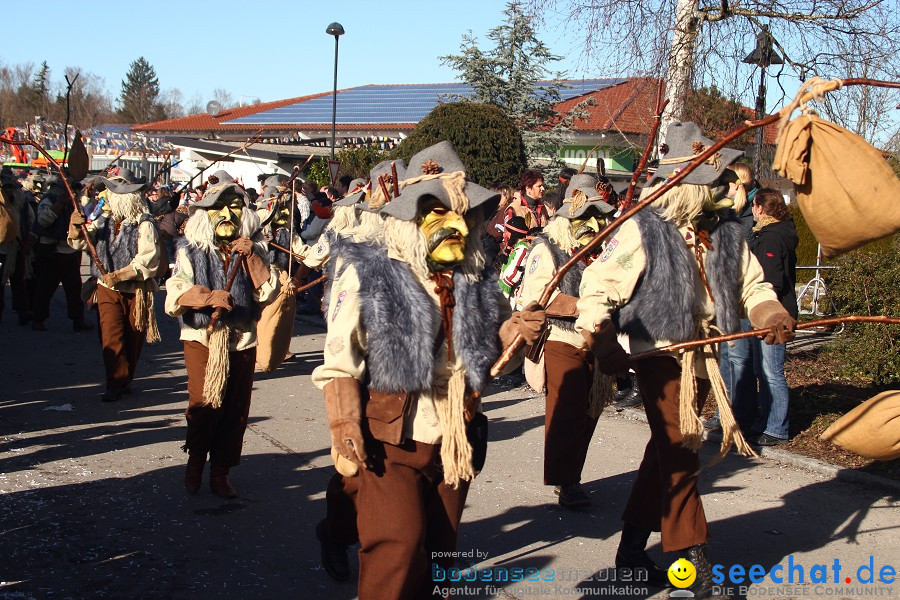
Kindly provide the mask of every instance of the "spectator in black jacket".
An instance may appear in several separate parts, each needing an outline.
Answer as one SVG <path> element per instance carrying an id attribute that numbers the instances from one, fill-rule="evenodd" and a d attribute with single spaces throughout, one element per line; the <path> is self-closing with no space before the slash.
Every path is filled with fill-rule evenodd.
<path id="1" fill-rule="evenodd" d="M 798 315 L 796 292 L 796 251 L 799 240 L 791 214 L 780 192 L 764 187 L 753 197 L 752 210 L 756 222 L 751 235 L 750 248 L 762 266 L 766 282 L 772 284 L 780 301 L 789 314 L 796 319 Z M 789 392 L 784 373 L 786 344 L 766 345 L 754 337 L 754 354 L 760 362 L 760 387 L 758 399 L 759 410 L 753 429 L 762 433 L 756 441 L 761 445 L 777 445 L 789 440 L 789 420 L 788 416 Z"/>

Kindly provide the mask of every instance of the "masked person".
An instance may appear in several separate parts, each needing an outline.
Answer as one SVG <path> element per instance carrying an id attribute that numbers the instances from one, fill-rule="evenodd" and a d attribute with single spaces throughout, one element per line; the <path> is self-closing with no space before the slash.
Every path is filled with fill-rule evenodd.
<path id="1" fill-rule="evenodd" d="M 87 225 L 88 234 L 92 239 L 106 274 L 102 275 L 97 265 L 91 262 L 91 274 L 96 280 L 96 302 L 101 346 L 106 378 L 106 388 L 100 399 L 107 402 L 117 401 L 123 394 L 129 394 L 144 341 L 153 342 L 160 340 L 153 304 L 153 292 L 159 289 L 155 277 L 168 266 L 162 260 L 161 241 L 156 222 L 150 213 L 142 194 L 147 184 L 139 181 L 129 169 L 117 166 L 108 176 L 99 178 L 108 193 L 100 216 Z M 85 223 L 85 217 L 79 210 L 71 215 L 68 237 L 68 244 L 77 251 L 87 248 L 80 226 Z"/>
<path id="2" fill-rule="evenodd" d="M 412 156 L 398 197 L 384 198 L 380 186 L 373 185 L 373 203 L 384 217 L 383 246 L 365 243 L 343 244 L 331 292 L 323 364 L 313 372 L 313 383 L 323 389 L 337 467 L 350 477 L 355 469 L 360 479 L 357 506 L 360 549 L 359 597 L 363 600 L 431 596 L 430 561 L 442 568 L 452 567 L 457 533 L 470 481 L 481 468 L 486 446 L 486 418 L 479 413 L 479 396 L 503 344 L 519 332 L 530 342 L 540 336 L 544 313 L 530 310 L 512 314 L 498 290 L 495 277 L 486 271 L 479 236 L 485 217 L 496 206 L 497 194 L 466 180 L 463 166 L 449 142 L 441 142 Z"/>
<path id="3" fill-rule="evenodd" d="M 270 269 L 256 214 L 248 209 L 245 191 L 223 172 L 215 184 L 209 186 L 199 201 L 191 205 L 184 238 L 177 246 L 175 274 L 167 281 L 166 313 L 179 317 L 188 379 L 187 438 L 184 449 L 189 455 L 184 484 L 190 494 L 199 490 L 207 454 L 210 460 L 210 488 L 217 496 L 235 498 L 237 493 L 228 480 L 229 469 L 239 463 L 251 400 L 256 350 L 256 324 L 263 306 L 278 295 L 278 279 Z M 209 333 L 208 327 L 217 309 L 222 311 L 218 325 Z M 224 289 L 233 274 L 231 290 Z"/>
<path id="4" fill-rule="evenodd" d="M 599 258 L 583 271 L 576 328 L 597 358 L 597 367 L 610 374 L 626 372 L 630 365 L 627 354 L 617 341 L 616 330 L 627 333 L 634 353 L 709 335 L 711 331 L 738 332 L 741 313 L 747 313 L 753 325 L 771 329 L 767 344 L 791 338 L 795 323 L 778 301 L 757 260 L 751 254 L 725 194 L 728 187 L 720 179 L 725 168 L 743 153 L 725 147 L 650 206 L 626 221 L 616 231 Z M 722 417 L 724 453 L 733 441 L 743 455 L 751 452 L 734 423 L 712 348 L 639 360 L 634 366 L 651 433 L 623 518 L 624 526 L 616 557 L 617 568 L 645 570 L 649 581 L 663 586 L 667 578 L 644 550 L 651 531 L 660 531 L 663 551 L 682 553 L 696 568 L 696 581 L 688 589 L 697 599 L 711 596 L 713 572 L 705 551 L 708 538 L 707 523 L 697 485 L 700 462 L 697 454 L 703 430 L 699 415 L 711 385 Z M 668 129 L 656 179 L 677 173 L 713 143 L 692 123 L 673 123 Z M 663 184 L 658 182 L 643 191 L 644 198 Z"/>
<path id="5" fill-rule="evenodd" d="M 9 167 L 3 167 L 0 171 L 0 217 L 5 218 L 6 226 L 3 230 L 5 235 L 0 241 L 0 316 L 5 308 L 5 287 L 7 280 L 10 284 L 13 310 L 17 312 L 19 325 L 24 325 L 32 318 L 31 305 L 26 278 L 30 265 L 30 253 L 36 239 L 30 232 L 34 224 L 34 212 L 21 185 Z"/>
<path id="6" fill-rule="evenodd" d="M 370 207 L 371 190 L 365 179 L 354 179 L 349 184 L 349 193 L 334 205 L 334 216 L 323 234 L 315 245 L 307 250 L 304 262 L 307 267 L 323 268 L 332 280 L 339 267 L 342 244 L 347 240 L 359 243 L 374 242 L 381 227 L 381 218 L 375 213 L 380 207 Z M 325 571 L 337 581 L 347 581 L 351 575 L 348 548 L 359 541 L 356 505 L 360 480 L 354 465 L 352 470 L 354 476 L 343 475 L 340 468 L 330 479 L 326 491 L 326 516 L 316 526 L 316 536 L 320 544 L 320 555 Z M 381 162 L 370 171 L 370 179 L 377 186 L 380 177 L 391 177 L 397 172 L 398 181 L 390 180 L 391 194 L 395 187 L 399 192 L 399 180 L 405 175 L 405 164 L 402 160 Z M 326 280 L 325 305 L 327 310 L 330 286 Z M 337 257 L 333 260 L 329 260 L 333 252 Z M 342 459 L 335 454 L 336 461 Z"/>
<path id="7" fill-rule="evenodd" d="M 543 347 L 546 388 L 544 483 L 555 487 L 561 505 L 570 508 L 589 506 L 591 502 L 580 483 L 588 449 L 606 398 L 612 394 L 610 389 L 601 391 L 600 386 L 610 387 L 611 382 L 595 383 L 594 357 L 584 346 L 584 340 L 575 330 L 576 305 L 585 262 L 580 262 L 567 272 L 552 296 L 546 310 L 549 334 Z M 561 207 L 531 246 L 521 288 L 521 302 L 526 304 L 538 300 L 557 270 L 578 250 L 593 239 L 615 211 L 596 189 L 597 178 L 588 174 L 576 174 L 566 189 Z"/>
<path id="8" fill-rule="evenodd" d="M 82 286 L 81 269 L 82 253 L 69 245 L 67 240 L 70 218 L 75 210 L 63 180 L 56 176 L 51 176 L 43 187 L 44 193 L 37 208 L 34 232 L 39 238 L 35 250 L 37 279 L 35 287 L 32 330 L 47 331 L 45 321 L 49 316 L 51 298 L 61 283 L 64 289 L 68 316 L 72 321 L 74 331 L 79 332 L 94 329 L 84 319 L 84 303 L 81 297 Z M 69 180 L 70 186 L 75 190 L 81 188 L 77 181 Z"/>

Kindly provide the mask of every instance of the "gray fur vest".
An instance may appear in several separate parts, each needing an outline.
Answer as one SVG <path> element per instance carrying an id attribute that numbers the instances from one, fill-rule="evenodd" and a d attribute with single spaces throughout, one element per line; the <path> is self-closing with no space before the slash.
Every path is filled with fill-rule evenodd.
<path id="1" fill-rule="evenodd" d="M 367 363 L 370 388 L 381 392 L 420 392 L 431 389 L 435 362 L 435 340 L 432 333 L 440 316 L 438 306 L 405 263 L 389 258 L 383 248 L 344 239 L 341 245 L 341 271 L 351 264 L 355 267 L 359 280 L 362 323 L 367 333 L 368 348 Z M 452 321 L 452 338 L 454 351 L 463 363 L 467 385 L 470 390 L 480 392 L 487 385 L 490 368 L 501 353 L 499 337 L 499 293 L 493 273 L 472 284 L 461 272 L 453 272 L 455 306 Z"/>
<path id="2" fill-rule="evenodd" d="M 633 217 L 638 227 L 647 261 L 645 270 L 629 302 L 614 312 L 613 321 L 619 331 L 623 331 L 630 336 L 648 341 L 663 340 L 678 342 L 689 340 L 695 336 L 694 303 L 694 256 L 675 225 L 662 219 L 654 209 L 648 208 Z M 739 222 L 729 216 L 718 223 L 709 234 L 713 248 L 706 254 L 705 267 L 715 306 L 716 326 L 725 333 L 733 333 L 739 330 L 741 288 L 740 284 L 741 262 L 745 242 Z"/>
<path id="3" fill-rule="evenodd" d="M 230 293 L 234 300 L 234 308 L 229 312 L 223 312 L 221 322 L 238 331 L 246 332 L 251 330 L 261 314 L 261 308 L 255 298 L 255 289 L 245 269 L 241 268 L 234 280 Z M 224 290 L 227 279 L 223 261 L 217 251 L 206 251 L 190 243 L 185 238 L 180 238 L 177 243 L 177 250 L 184 249 L 188 256 L 194 275 L 194 283 L 212 290 Z M 209 307 L 203 309 L 189 310 L 180 317 L 184 324 L 196 329 L 204 328 L 209 324 L 213 309 Z M 236 262 L 232 260 L 231 269 L 235 266 Z"/>
<path id="4" fill-rule="evenodd" d="M 271 246 L 270 245 L 268 254 L 269 262 L 284 271 L 288 271 L 290 259 L 287 253 Z M 289 230 L 284 227 L 280 227 L 275 231 L 273 239 L 274 242 L 284 248 L 291 249 L 291 238 Z"/>
<path id="5" fill-rule="evenodd" d="M 121 269 L 129 265 L 137 253 L 138 249 L 139 225 L 146 221 L 150 221 L 156 226 L 155 219 L 147 213 L 141 215 L 138 223 L 122 222 L 117 235 L 115 231 L 115 225 L 112 218 L 103 218 L 95 238 L 95 247 L 99 258 L 108 273 Z M 95 262 L 91 262 L 91 273 L 94 277 L 101 278 L 100 272 Z"/>
<path id="6" fill-rule="evenodd" d="M 586 265 L 580 261 L 565 274 L 560 282 L 559 291 L 564 294 L 578 298 L 581 279 Z M 529 251 L 539 244 L 544 244 L 549 248 L 554 267 L 556 271 L 572 257 L 570 256 L 544 234 L 538 234 Z M 547 318 L 548 323 L 557 328 L 575 332 L 575 325 L 574 320 L 567 320 L 555 318 Z"/>

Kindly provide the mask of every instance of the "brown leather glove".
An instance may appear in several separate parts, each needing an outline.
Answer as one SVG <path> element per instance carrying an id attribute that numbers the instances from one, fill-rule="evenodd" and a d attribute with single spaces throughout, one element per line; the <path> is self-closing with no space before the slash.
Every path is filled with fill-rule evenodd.
<path id="1" fill-rule="evenodd" d="M 516 335 L 521 335 L 526 345 L 532 344 L 540 338 L 546 325 L 546 312 L 542 310 L 537 302 L 533 302 L 520 311 L 514 312 L 511 317 L 502 324 L 499 331 L 499 336 L 504 347 L 509 346 L 512 342 Z"/>
<path id="2" fill-rule="evenodd" d="M 80 226 L 86 223 L 86 219 L 83 213 L 79 210 L 74 210 L 70 216 L 68 234 L 69 239 L 82 239 L 83 234 Z"/>
<path id="3" fill-rule="evenodd" d="M 109 273 L 103 276 L 103 284 L 112 289 L 117 283 L 134 279 L 137 277 L 137 271 L 130 265 Z"/>
<path id="4" fill-rule="evenodd" d="M 195 285 L 188 290 L 178 299 L 177 303 L 183 307 L 195 309 L 200 309 L 209 307 L 214 308 L 220 308 L 225 311 L 231 311 L 233 308 L 233 299 L 228 291 L 220 290 L 210 290 L 203 286 Z"/>
<path id="5" fill-rule="evenodd" d="M 546 309 L 547 316 L 557 318 L 574 317 L 578 316 L 577 304 L 578 298 L 560 292 L 550 303 Z"/>
<path id="6" fill-rule="evenodd" d="M 771 300 L 760 303 L 749 312 L 750 321 L 755 327 L 769 329 L 764 339 L 766 344 L 785 344 L 795 338 L 796 320 L 792 318 L 778 301 Z"/>
<path id="7" fill-rule="evenodd" d="M 619 343 L 616 336 L 616 332 L 612 322 L 607 320 L 603 322 L 592 332 L 583 329 L 581 333 L 596 359 L 597 368 L 604 374 L 611 375 L 627 372 L 630 367 L 629 355 Z"/>
<path id="8" fill-rule="evenodd" d="M 333 448 L 344 458 L 361 467 L 366 468 L 367 455 L 362 432 L 362 408 L 360 384 L 357 380 L 351 377 L 340 377 L 334 379 L 323 388 L 324 393 L 326 412 L 331 430 Z"/>
<path id="9" fill-rule="evenodd" d="M 254 253 L 254 245 L 251 239 L 244 237 L 240 237 L 232 243 L 230 248 L 232 252 L 237 252 L 246 257 L 248 257 Z"/>

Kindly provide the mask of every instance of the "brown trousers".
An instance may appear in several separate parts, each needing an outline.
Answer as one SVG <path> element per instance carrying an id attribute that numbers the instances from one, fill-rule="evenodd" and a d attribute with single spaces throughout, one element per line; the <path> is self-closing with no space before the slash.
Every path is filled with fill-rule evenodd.
<path id="1" fill-rule="evenodd" d="M 188 381 L 189 404 L 186 411 L 187 427 L 187 437 L 185 448 L 190 454 L 209 454 L 212 465 L 229 468 L 239 464 L 248 417 L 254 376 L 256 348 L 229 353 L 229 373 L 220 407 L 216 409 L 204 404 L 203 390 L 209 349 L 197 341 L 184 341 L 184 350 Z"/>
<path id="2" fill-rule="evenodd" d="M 335 543 L 349 546 L 355 544 L 359 539 L 357 524 L 357 517 L 356 500 L 360 486 L 361 476 L 353 477 L 345 477 L 336 472 L 329 481 L 326 491 L 326 521 L 330 537 Z"/>
<path id="3" fill-rule="evenodd" d="M 400 447 L 372 440 L 368 450 L 375 469 L 362 471 L 357 505 L 359 513 L 358 524 L 361 547 L 359 554 L 360 567 L 358 593 L 360 600 L 402 600 L 431 598 L 435 583 L 431 578 L 431 563 L 445 569 L 454 566 L 454 559 L 434 556 L 436 552 L 452 552 L 456 550 L 458 528 L 469 486 L 468 482 L 461 482 L 455 490 L 444 484 L 440 461 L 440 446 L 407 440 Z"/>
<path id="4" fill-rule="evenodd" d="M 135 328 L 134 314 L 135 294 L 121 293 L 101 285 L 96 285 L 98 320 L 98 329 L 106 375 L 106 384 L 108 390 L 124 387 L 132 382 L 146 335 Z"/>
<path id="5" fill-rule="evenodd" d="M 37 250 L 36 271 L 37 280 L 34 301 L 34 321 L 43 322 L 49 317 L 51 298 L 61 283 L 64 289 L 67 307 L 67 316 L 74 322 L 84 321 L 84 304 L 81 298 L 82 281 L 80 272 L 82 257 L 82 251 L 65 254 L 55 252 L 55 246 L 43 245 Z"/>
<path id="6" fill-rule="evenodd" d="M 544 359 L 547 378 L 545 425 L 544 480 L 545 485 L 562 485 L 580 482 L 587 453 L 598 419 L 589 416 L 590 393 L 593 381 L 593 356 L 589 350 L 580 350 L 564 342 L 548 341 L 544 347 Z"/>
<path id="7" fill-rule="evenodd" d="M 637 379 L 651 433 L 632 491 L 623 515 L 623 520 L 628 524 L 647 531 L 661 531 L 663 552 L 673 552 L 708 542 L 707 523 L 697 484 L 700 465 L 698 453 L 681 446 L 682 437 L 679 426 L 679 401 L 681 368 L 675 358 L 662 356 L 640 360 L 636 366 Z M 698 379 L 698 403 L 701 411 L 710 388 L 708 380 Z"/>

